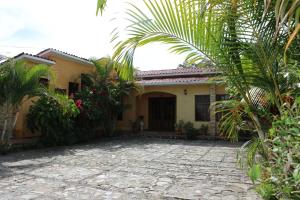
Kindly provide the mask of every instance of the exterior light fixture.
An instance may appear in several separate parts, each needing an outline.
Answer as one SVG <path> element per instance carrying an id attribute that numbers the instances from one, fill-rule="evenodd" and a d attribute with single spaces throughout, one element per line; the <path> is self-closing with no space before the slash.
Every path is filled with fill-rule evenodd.
<path id="1" fill-rule="evenodd" d="M 187 95 L 187 89 L 184 89 L 184 95 Z"/>

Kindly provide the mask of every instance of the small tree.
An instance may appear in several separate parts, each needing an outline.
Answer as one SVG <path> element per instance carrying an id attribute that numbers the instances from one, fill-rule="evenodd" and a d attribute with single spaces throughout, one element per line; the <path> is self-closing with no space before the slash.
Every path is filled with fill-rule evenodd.
<path id="1" fill-rule="evenodd" d="M 83 84 L 84 86 L 81 92 L 76 95 L 76 102 L 77 106 L 81 109 L 81 117 L 87 118 L 91 127 L 101 126 L 103 128 L 106 135 L 111 136 L 114 131 L 118 115 L 121 114 L 126 107 L 122 101 L 123 97 L 128 96 L 132 91 L 140 89 L 134 82 L 125 81 L 119 76 L 117 71 L 118 65 L 109 58 L 103 58 L 97 61 L 93 61 L 96 68 L 96 73 L 86 76 Z"/>
<path id="2" fill-rule="evenodd" d="M 40 77 L 50 76 L 50 72 L 48 67 L 44 65 L 39 65 L 31 66 L 27 65 L 23 62 L 10 60 L 0 65 L 0 104 L 2 111 L 1 116 L 2 120 L 0 125 L 4 127 L 2 129 L 1 140 L 3 144 L 8 144 L 8 140 L 12 137 L 12 133 L 17 121 L 19 112 L 19 108 L 22 103 L 32 97 L 37 96 L 43 91 L 43 86 L 39 82 Z"/>

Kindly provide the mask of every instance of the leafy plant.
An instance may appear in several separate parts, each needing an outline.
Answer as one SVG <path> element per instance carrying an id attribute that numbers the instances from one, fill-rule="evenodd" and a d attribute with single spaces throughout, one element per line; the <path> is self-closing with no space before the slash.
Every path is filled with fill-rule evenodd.
<path id="1" fill-rule="evenodd" d="M 204 124 L 203 123 L 199 129 L 199 133 L 202 135 L 203 135 L 207 136 L 208 132 L 208 125 Z"/>
<path id="2" fill-rule="evenodd" d="M 248 174 L 253 183 L 259 179 L 260 177 L 261 179 L 261 166 L 259 165 L 254 165 L 249 169 Z"/>
<path id="3" fill-rule="evenodd" d="M 73 100 L 67 98 L 69 97 L 57 94 L 54 96 L 44 95 L 33 104 L 30 108 L 29 112 L 27 116 L 27 126 L 32 132 L 36 134 L 40 134 L 40 141 L 42 145 L 49 146 L 66 145 L 74 143 L 78 140 L 74 130 L 75 117 L 80 113 L 76 106 Z"/>
<path id="4" fill-rule="evenodd" d="M 5 142 L 0 141 L 0 154 L 4 155 L 8 153 L 11 148 L 11 144 L 8 144 L 10 143 L 3 141 Z"/>
<path id="5" fill-rule="evenodd" d="M 300 127 L 300 98 L 298 98 L 293 105 L 285 104 L 282 109 L 282 115 L 273 122 L 273 126 L 270 130 L 270 136 L 266 141 L 268 148 L 268 157 L 267 161 L 258 163 L 249 169 L 250 177 L 253 177 L 252 181 L 256 181 L 260 177 L 257 188 L 258 192 L 266 199 L 300 199 Z M 260 175 L 257 173 L 259 167 L 261 171 Z"/>
<path id="6" fill-rule="evenodd" d="M 109 58 L 103 58 L 94 62 L 94 66 L 96 67 L 96 73 L 89 75 L 85 77 L 85 82 L 87 83 L 83 89 L 75 96 L 76 102 L 81 102 L 79 108 L 80 110 L 79 121 L 85 120 L 87 123 L 78 129 L 86 130 L 90 133 L 94 133 L 96 128 L 102 128 L 106 136 L 113 136 L 117 119 L 117 117 L 128 107 L 123 102 L 123 98 L 129 94 L 134 91 L 139 91 L 139 87 L 132 81 L 127 81 L 122 79 L 119 75 L 116 68 L 117 64 Z"/>
<path id="7" fill-rule="evenodd" d="M 183 132 L 188 140 L 195 140 L 198 135 L 198 130 L 194 128 L 194 124 L 191 122 L 185 122 L 183 125 L 183 129 L 182 127 Z"/>
<path id="8" fill-rule="evenodd" d="M 44 76 L 48 76 L 51 75 L 48 67 L 44 65 L 39 65 L 31 66 L 19 61 L 9 60 L 0 65 L 0 105 L 3 111 L 2 116 L 4 123 L 0 125 L 2 128 L 2 132 L 0 140 L 2 144 L 5 148 L 11 146 L 8 144 L 9 140 L 13 135 L 13 131 L 18 118 L 19 106 L 25 101 L 32 97 L 41 95 L 44 90 L 43 86 L 39 83 L 39 79 Z"/>
<path id="9" fill-rule="evenodd" d="M 183 131 L 184 121 L 183 120 L 179 120 L 178 123 L 175 124 L 175 130 L 179 132 L 182 132 Z"/>

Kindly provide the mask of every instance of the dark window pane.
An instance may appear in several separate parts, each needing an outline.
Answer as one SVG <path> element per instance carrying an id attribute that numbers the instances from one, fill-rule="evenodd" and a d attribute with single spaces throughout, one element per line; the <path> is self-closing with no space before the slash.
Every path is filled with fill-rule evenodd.
<path id="1" fill-rule="evenodd" d="M 48 88 L 49 84 L 49 80 L 46 78 L 40 78 L 39 81 L 40 84 L 47 88 Z"/>
<path id="2" fill-rule="evenodd" d="M 225 94 L 220 94 L 216 95 L 216 101 L 220 101 L 227 100 L 229 99 L 229 95 Z"/>
<path id="3" fill-rule="evenodd" d="M 73 95 L 77 93 L 79 89 L 79 84 L 78 83 L 70 82 L 69 83 L 69 95 L 68 93 L 69 96 Z"/>
<path id="4" fill-rule="evenodd" d="M 210 96 L 208 95 L 196 95 L 195 98 L 195 121 L 210 121 L 210 114 L 209 110 L 210 104 Z"/>

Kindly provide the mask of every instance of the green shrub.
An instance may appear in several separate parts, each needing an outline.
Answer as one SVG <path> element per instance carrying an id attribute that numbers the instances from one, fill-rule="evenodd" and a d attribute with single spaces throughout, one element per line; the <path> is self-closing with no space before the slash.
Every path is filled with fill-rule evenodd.
<path id="1" fill-rule="evenodd" d="M 199 133 L 202 135 L 207 135 L 208 133 L 208 125 L 206 124 L 202 124 L 200 128 L 199 129 Z"/>
<path id="2" fill-rule="evenodd" d="M 47 146 L 66 145 L 71 144 L 76 142 L 77 140 L 76 134 L 74 130 L 74 118 L 78 115 L 79 111 L 74 103 L 73 99 L 68 99 L 68 97 L 60 95 L 50 96 L 43 96 L 32 105 L 27 116 L 27 126 L 32 132 L 37 134 L 41 134 L 40 140 L 41 144 Z"/>
<path id="3" fill-rule="evenodd" d="M 184 121 L 183 120 L 179 120 L 178 123 L 175 124 L 175 130 L 179 132 L 182 132 L 183 131 Z"/>
<path id="4" fill-rule="evenodd" d="M 185 122 L 187 123 L 184 123 L 183 128 L 183 132 L 186 136 L 186 139 L 191 140 L 195 140 L 197 138 L 198 134 L 198 130 L 194 128 L 194 127 L 193 123 L 189 122 Z"/>
<path id="5" fill-rule="evenodd" d="M 11 149 L 11 145 L 9 143 L 0 141 L 0 156 L 2 154 L 3 155 L 7 154 L 10 150 Z"/>
<path id="6" fill-rule="evenodd" d="M 254 180 L 259 180 L 257 191 L 261 194 L 264 199 L 300 199 L 300 100 L 299 98 L 292 107 L 286 106 L 282 111 L 281 118 L 273 122 L 273 125 L 269 132 L 269 139 L 266 141 L 268 149 L 268 160 L 262 164 L 257 168 L 255 164 L 250 170 L 250 177 Z M 258 168 L 263 168 L 261 173 L 258 172 Z"/>

